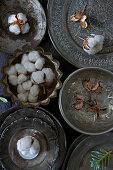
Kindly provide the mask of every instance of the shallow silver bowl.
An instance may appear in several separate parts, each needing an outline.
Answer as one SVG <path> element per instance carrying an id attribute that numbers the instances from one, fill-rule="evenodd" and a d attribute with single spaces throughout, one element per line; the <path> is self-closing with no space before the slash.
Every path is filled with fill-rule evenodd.
<path id="1" fill-rule="evenodd" d="M 65 120 L 68 124 L 70 126 L 74 129 L 82 133 L 92 135 L 97 135 L 105 133 L 112 130 L 113 128 L 113 73 L 103 69 L 97 68 L 84 68 L 78 70 L 74 72 L 66 79 L 60 92 L 59 99 L 59 107 L 62 115 Z M 74 97 L 76 93 L 83 93 L 86 99 L 88 98 L 88 93 L 84 87 L 83 88 L 82 82 L 85 80 L 89 80 L 89 78 L 92 83 L 96 84 L 98 82 L 101 84 L 102 88 L 102 92 L 98 94 L 94 94 L 94 98 L 98 100 L 98 103 L 100 107 L 106 106 L 107 108 L 106 110 L 101 112 L 99 118 L 95 120 L 95 114 L 92 112 L 88 112 L 86 111 L 87 107 L 86 106 L 81 109 L 82 110 L 76 110 L 74 107 L 74 103 L 75 105 L 76 101 Z"/>
<path id="2" fill-rule="evenodd" d="M 4 52 L 10 53 L 14 53 L 14 51 L 18 49 L 22 50 L 29 46 L 36 47 L 40 43 L 43 38 L 45 34 L 46 28 L 46 18 L 45 13 L 42 6 L 38 0 L 3 0 L 5 1 L 0 1 L 0 42 L 0 50 Z M 15 35 L 10 32 L 9 33 L 8 18 L 11 14 L 16 14 L 18 13 L 22 13 L 26 14 L 30 28 L 29 32 L 27 34 L 23 34 Z"/>

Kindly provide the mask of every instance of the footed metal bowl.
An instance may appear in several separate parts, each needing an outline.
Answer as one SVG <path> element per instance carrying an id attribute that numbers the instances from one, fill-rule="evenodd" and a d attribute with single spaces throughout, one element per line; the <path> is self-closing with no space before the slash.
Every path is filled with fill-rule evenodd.
<path id="1" fill-rule="evenodd" d="M 41 103 L 42 105 L 46 105 L 50 102 L 50 98 L 53 98 L 57 96 L 57 90 L 61 88 L 62 84 L 60 80 L 62 74 L 59 69 L 59 65 L 60 65 L 58 61 L 54 59 L 53 58 L 51 53 L 45 53 L 43 49 L 39 47 L 38 46 L 35 50 L 37 50 L 40 54 L 45 60 L 46 61 L 45 66 L 46 67 L 50 67 L 53 71 L 55 75 L 55 79 L 51 86 L 47 89 L 47 94 L 44 96 L 42 97 L 41 95 L 40 97 L 38 101 L 39 102 L 34 103 L 26 102 L 21 102 L 17 97 L 17 89 L 9 83 L 7 74 L 6 73 L 7 68 L 11 65 L 13 64 L 20 63 L 22 56 L 24 53 L 28 53 L 30 51 L 34 49 L 32 49 L 30 48 L 24 51 L 18 50 L 14 53 L 13 57 L 8 58 L 7 65 L 2 67 L 3 79 L 2 77 L 1 82 L 5 85 L 5 89 L 4 89 L 6 94 L 10 94 L 11 96 L 12 101 L 19 101 L 23 106 L 27 106 L 38 107 Z"/>

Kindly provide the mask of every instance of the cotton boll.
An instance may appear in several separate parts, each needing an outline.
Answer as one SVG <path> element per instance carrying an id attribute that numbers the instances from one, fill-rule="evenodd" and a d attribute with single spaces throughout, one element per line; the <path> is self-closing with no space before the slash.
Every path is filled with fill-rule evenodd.
<path id="1" fill-rule="evenodd" d="M 25 68 L 22 64 L 17 64 L 15 65 L 16 71 L 20 74 L 26 74 L 27 72 Z"/>
<path id="2" fill-rule="evenodd" d="M 17 80 L 18 84 L 22 84 L 24 82 L 29 78 L 23 74 L 21 74 L 19 75 Z"/>
<path id="3" fill-rule="evenodd" d="M 16 65 L 13 65 L 9 67 L 6 71 L 7 74 L 10 75 L 16 75 L 17 73 L 15 66 Z"/>
<path id="4" fill-rule="evenodd" d="M 36 69 L 41 70 L 43 67 L 45 63 L 45 59 L 43 58 L 38 58 L 36 62 L 35 61 L 35 65 Z"/>
<path id="5" fill-rule="evenodd" d="M 23 64 L 26 70 L 31 73 L 36 71 L 35 64 L 28 62 L 27 62 Z"/>
<path id="6" fill-rule="evenodd" d="M 21 31 L 20 30 L 19 26 L 16 24 L 15 25 L 11 25 L 9 26 L 9 30 L 10 32 L 16 34 L 14 35 L 19 35 Z"/>
<path id="7" fill-rule="evenodd" d="M 31 136 L 26 136 L 22 138 L 17 141 L 17 149 L 21 157 L 23 157 L 25 159 L 33 159 L 34 158 L 38 155 L 40 150 L 40 146 L 39 141 L 35 138 Z"/>
<path id="8" fill-rule="evenodd" d="M 49 85 L 52 83 L 55 77 L 55 75 L 52 70 L 51 68 L 44 68 L 41 70 L 45 73 L 46 77 L 45 80 L 46 78 L 46 84 Z"/>
<path id="9" fill-rule="evenodd" d="M 9 75 L 8 80 L 9 78 L 9 83 L 14 86 L 16 86 L 18 81 L 18 79 L 16 75 Z"/>
<path id="10" fill-rule="evenodd" d="M 30 95 L 34 96 L 38 96 L 40 89 L 38 85 L 33 85 L 30 89 Z"/>
<path id="11" fill-rule="evenodd" d="M 27 54 L 23 54 L 21 62 L 23 65 L 27 62 L 29 61 L 28 55 Z"/>
<path id="12" fill-rule="evenodd" d="M 31 51 L 28 55 L 29 61 L 34 62 L 38 61 L 37 60 L 40 56 L 41 55 L 37 52 L 39 51 Z"/>
<path id="13" fill-rule="evenodd" d="M 28 98 L 28 92 L 24 93 L 20 93 L 17 95 L 18 99 L 22 102 L 27 102 Z"/>
<path id="14" fill-rule="evenodd" d="M 25 82 L 22 84 L 22 86 L 23 88 L 28 91 L 28 89 L 29 91 L 32 85 L 32 82 L 29 80 Z"/>
<path id="15" fill-rule="evenodd" d="M 87 38 L 83 43 L 83 47 L 84 51 L 88 53 L 89 55 L 92 54 L 93 55 L 97 53 L 102 50 L 103 46 L 104 38 L 102 35 L 98 35 L 92 34 L 88 37 Z"/>
<path id="16" fill-rule="evenodd" d="M 33 103 L 37 102 L 38 98 L 38 96 L 32 96 L 29 92 L 28 101 L 32 103 Z"/>
<path id="17" fill-rule="evenodd" d="M 17 16 L 17 18 L 20 20 L 24 20 L 22 21 L 27 22 L 27 20 L 26 15 L 22 13 L 18 13 Z"/>
<path id="18" fill-rule="evenodd" d="M 8 24 L 12 24 L 10 23 L 17 21 L 16 15 L 14 14 L 13 14 L 9 16 L 8 19 Z"/>
<path id="19" fill-rule="evenodd" d="M 25 93 L 26 91 L 22 86 L 20 83 L 17 87 L 17 92 L 20 93 Z"/>
<path id="20" fill-rule="evenodd" d="M 38 84 L 44 83 L 45 81 L 45 79 L 44 72 L 40 71 L 36 71 L 38 72 L 33 72 L 31 78 Z"/>
<path id="21" fill-rule="evenodd" d="M 22 34 L 28 33 L 30 29 L 30 27 L 28 23 L 26 23 L 26 24 L 22 26 L 21 30 Z"/>

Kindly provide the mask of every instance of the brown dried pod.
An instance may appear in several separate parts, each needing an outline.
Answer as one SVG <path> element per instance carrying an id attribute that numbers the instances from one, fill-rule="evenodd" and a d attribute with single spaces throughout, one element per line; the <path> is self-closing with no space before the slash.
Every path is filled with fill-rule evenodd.
<path id="1" fill-rule="evenodd" d="M 76 110 L 80 110 L 83 106 L 83 104 L 84 104 L 82 100 L 81 101 L 76 103 L 74 106 L 74 107 Z"/>
<path id="2" fill-rule="evenodd" d="M 75 96 L 76 100 L 80 100 L 84 101 L 84 99 L 85 99 L 83 94 L 81 93 L 77 93 Z"/>

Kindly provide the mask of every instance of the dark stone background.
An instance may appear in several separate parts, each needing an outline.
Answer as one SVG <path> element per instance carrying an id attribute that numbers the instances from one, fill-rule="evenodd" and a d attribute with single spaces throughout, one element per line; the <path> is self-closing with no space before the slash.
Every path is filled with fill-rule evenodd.
<path id="1" fill-rule="evenodd" d="M 46 33 L 44 38 L 40 45 L 46 52 L 51 52 L 54 58 L 58 60 L 60 63 L 60 70 L 62 71 L 63 75 L 61 80 L 62 82 L 63 83 L 65 79 L 66 79 L 68 75 L 77 69 L 77 68 L 73 66 L 62 58 L 55 49 L 51 42 L 48 34 L 48 30 L 46 30 Z M 52 99 L 51 98 L 51 102 L 46 106 L 41 106 L 51 112 L 54 116 L 55 115 L 62 125 L 66 134 L 67 139 L 67 143 L 68 149 L 70 145 L 74 140 L 76 138 L 80 135 L 79 133 L 75 131 L 71 128 L 68 125 L 63 119 L 60 113 L 58 105 L 58 101 L 59 91 L 57 97 L 58 98 Z M 10 96 L 6 95 L 3 90 L 4 88 L 3 84 L 0 83 L 0 96 L 2 96 L 7 98 L 9 102 L 7 104 L 3 103 L 0 100 L 0 113 L 2 113 L 9 108 L 13 106 L 18 105 L 18 103 L 12 103 L 11 100 Z M 5 65 L 7 61 L 7 57 L 9 56 L 11 56 L 5 53 L 0 52 L 0 69 Z M 47 0 L 40 0 L 41 3 L 44 8 L 46 13 L 47 13 Z M 0 71 L 0 80 L 2 77 L 2 75 Z"/>

